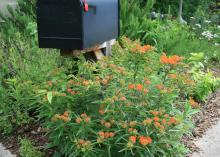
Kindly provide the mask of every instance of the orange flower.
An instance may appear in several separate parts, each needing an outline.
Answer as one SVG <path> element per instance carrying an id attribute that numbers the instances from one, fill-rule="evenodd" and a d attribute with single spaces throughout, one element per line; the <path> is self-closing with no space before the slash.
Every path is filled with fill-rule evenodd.
<path id="1" fill-rule="evenodd" d="M 142 91 L 143 90 L 143 86 L 140 84 L 139 83 L 136 87 L 136 88 L 138 91 Z"/>
<path id="2" fill-rule="evenodd" d="M 164 85 L 162 84 L 158 84 L 160 85 L 156 85 L 156 88 L 160 90 L 163 90 L 164 89 Z"/>
<path id="3" fill-rule="evenodd" d="M 176 79 L 177 77 L 177 75 L 175 74 L 168 74 L 168 77 L 172 79 Z"/>
<path id="4" fill-rule="evenodd" d="M 109 82 L 109 80 L 107 79 L 103 79 L 102 82 L 102 84 L 107 85 Z"/>
<path id="5" fill-rule="evenodd" d="M 114 64 L 109 64 L 109 67 L 114 68 L 116 68 L 116 65 Z"/>
<path id="6" fill-rule="evenodd" d="M 70 112 L 69 111 L 65 111 L 63 115 L 67 117 L 69 116 Z"/>
<path id="7" fill-rule="evenodd" d="M 189 102 L 192 107 L 195 108 L 199 108 L 200 107 L 199 103 L 195 101 L 191 96 Z"/>
<path id="8" fill-rule="evenodd" d="M 164 126 L 166 124 L 166 120 L 164 119 L 163 118 L 161 122 Z"/>
<path id="9" fill-rule="evenodd" d="M 115 136 L 115 133 L 111 132 L 110 131 L 109 135 L 111 138 Z"/>
<path id="10" fill-rule="evenodd" d="M 105 111 L 101 109 L 100 108 L 99 113 L 100 115 L 104 115 L 105 113 Z"/>
<path id="11" fill-rule="evenodd" d="M 138 50 L 142 53 L 145 53 L 155 48 L 150 45 L 145 45 L 143 46 Z"/>
<path id="12" fill-rule="evenodd" d="M 71 95 L 75 95 L 76 93 L 77 92 L 73 91 L 72 90 Z"/>
<path id="13" fill-rule="evenodd" d="M 158 122 L 156 122 L 154 123 L 155 127 L 160 127 L 160 123 Z"/>
<path id="14" fill-rule="evenodd" d="M 159 115 L 159 111 L 151 111 L 151 115 L 152 114 L 155 116 Z"/>
<path id="15" fill-rule="evenodd" d="M 135 136 L 130 136 L 129 139 L 134 145 L 136 143 L 137 137 Z"/>
<path id="16" fill-rule="evenodd" d="M 157 122 L 159 121 L 159 117 L 154 117 L 154 121 Z"/>
<path id="17" fill-rule="evenodd" d="M 135 87 L 135 85 L 133 84 L 129 84 L 128 88 L 130 89 L 134 89 Z"/>
<path id="18" fill-rule="evenodd" d="M 61 93 L 61 96 L 66 97 L 68 95 L 65 93 Z"/>
<path id="19" fill-rule="evenodd" d="M 144 126 L 149 125 L 152 123 L 152 119 L 149 118 L 149 119 L 143 121 L 143 125 L 146 125 Z"/>
<path id="20" fill-rule="evenodd" d="M 139 139 L 140 144 L 144 146 L 145 146 L 152 143 L 152 139 L 149 137 L 141 136 Z"/>
<path id="21" fill-rule="evenodd" d="M 69 122 L 71 120 L 69 118 L 63 115 L 61 115 L 60 118 L 62 120 L 65 122 Z"/>
<path id="22" fill-rule="evenodd" d="M 145 94 L 149 92 L 149 90 L 147 89 L 145 89 L 143 90 Z"/>
<path id="23" fill-rule="evenodd" d="M 127 100 L 125 96 L 124 95 L 121 99 L 121 101 L 126 101 Z"/>
<path id="24" fill-rule="evenodd" d="M 69 87 L 67 90 L 68 93 L 71 93 L 72 91 L 71 87 L 70 89 Z"/>
<path id="25" fill-rule="evenodd" d="M 87 86 L 91 83 L 87 80 L 86 80 L 82 82 L 84 83 L 82 84 L 85 86 Z"/>
<path id="26" fill-rule="evenodd" d="M 111 137 L 110 136 L 110 134 L 106 132 L 105 134 L 104 132 L 104 137 L 107 138 Z"/>
<path id="27" fill-rule="evenodd" d="M 68 83 L 70 84 L 74 84 L 74 80 L 69 80 Z"/>
<path id="28" fill-rule="evenodd" d="M 164 117 L 167 118 L 170 116 L 167 114 L 165 114 Z"/>
<path id="29" fill-rule="evenodd" d="M 177 120 L 173 117 L 171 117 L 169 123 L 168 121 L 168 125 L 176 124 L 177 122 Z"/>
<path id="30" fill-rule="evenodd" d="M 137 125 L 137 121 L 132 121 L 129 123 L 130 127 L 135 127 Z"/>
<path id="31" fill-rule="evenodd" d="M 105 127 L 110 128 L 111 127 L 111 123 L 107 122 L 104 123 Z"/>
<path id="32" fill-rule="evenodd" d="M 137 43 L 136 43 L 132 49 L 130 50 L 135 53 L 136 53 L 141 49 L 141 45 Z"/>
<path id="33" fill-rule="evenodd" d="M 142 46 L 138 43 L 135 43 L 134 47 L 130 50 L 135 53 L 136 53 L 140 52 L 138 53 L 145 53 L 155 48 L 150 45 L 146 45 Z"/>
<path id="34" fill-rule="evenodd" d="M 91 121 L 90 117 L 87 117 L 84 119 L 85 123 L 89 123 Z"/>
<path id="35" fill-rule="evenodd" d="M 86 113 L 84 113 L 80 115 L 82 116 L 80 117 L 84 118 L 88 117 Z"/>
<path id="36" fill-rule="evenodd" d="M 133 128 L 129 128 L 128 131 L 130 134 L 134 129 Z"/>
<path id="37" fill-rule="evenodd" d="M 79 124 L 80 122 L 81 124 L 82 120 L 79 116 L 78 118 L 76 118 L 75 122 Z"/>
<path id="38" fill-rule="evenodd" d="M 103 132 L 99 132 L 99 136 L 102 138 L 106 137 L 105 136 L 105 133 Z"/>
<path id="39" fill-rule="evenodd" d="M 53 85 L 52 81 L 49 81 L 47 82 L 48 86 L 52 86 Z"/>
<path id="40" fill-rule="evenodd" d="M 152 82 L 148 79 L 146 79 L 145 82 L 146 85 L 150 85 L 151 83 Z"/>
<path id="41" fill-rule="evenodd" d="M 181 63 L 180 62 L 182 59 L 183 58 L 176 55 L 169 57 L 168 58 L 164 52 L 160 59 L 161 63 L 166 64 L 172 64 L 170 65 L 175 64 Z"/>

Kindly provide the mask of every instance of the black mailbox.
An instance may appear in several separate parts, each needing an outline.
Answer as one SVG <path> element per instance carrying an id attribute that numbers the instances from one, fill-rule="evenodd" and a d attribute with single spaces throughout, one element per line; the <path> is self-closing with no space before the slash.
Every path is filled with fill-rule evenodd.
<path id="1" fill-rule="evenodd" d="M 93 47 L 115 38 L 119 36 L 120 25 L 119 18 L 119 6 L 119 0 L 37 0 L 37 20 L 38 26 L 39 48 L 51 48 L 66 49 L 81 50 Z"/>

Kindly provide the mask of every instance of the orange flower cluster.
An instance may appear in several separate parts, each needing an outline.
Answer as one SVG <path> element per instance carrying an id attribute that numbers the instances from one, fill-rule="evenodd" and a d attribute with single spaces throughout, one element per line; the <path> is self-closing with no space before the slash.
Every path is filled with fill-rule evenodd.
<path id="1" fill-rule="evenodd" d="M 48 81 L 47 84 L 48 86 L 52 86 L 53 85 L 52 81 Z"/>
<path id="2" fill-rule="evenodd" d="M 157 116 L 161 113 L 158 111 L 150 111 L 151 114 L 155 116 Z"/>
<path id="3" fill-rule="evenodd" d="M 97 140 L 98 143 L 102 143 L 104 139 L 112 138 L 116 135 L 115 134 L 114 132 L 104 132 L 100 131 L 98 134 L 99 136 Z"/>
<path id="4" fill-rule="evenodd" d="M 171 117 L 168 123 L 168 125 L 170 125 L 177 124 L 177 120 L 173 117 Z"/>
<path id="5" fill-rule="evenodd" d="M 112 76 L 107 76 L 107 77 L 101 80 L 101 83 L 104 85 L 108 85 L 112 79 Z"/>
<path id="6" fill-rule="evenodd" d="M 144 93 L 148 93 L 148 89 L 144 88 L 144 86 L 140 84 L 134 85 L 136 84 L 129 84 L 128 87 L 128 89 L 132 90 L 133 89 L 137 90 L 138 91 L 143 91 Z"/>
<path id="7" fill-rule="evenodd" d="M 179 64 L 182 59 L 182 57 L 176 55 L 169 57 L 167 57 L 167 56 L 164 52 L 163 55 L 162 54 L 160 61 L 161 59 L 161 63 L 165 64 L 169 64 L 174 65 L 175 64 Z"/>
<path id="8" fill-rule="evenodd" d="M 91 118 L 86 115 L 88 114 L 84 113 L 82 114 L 81 115 L 81 116 L 76 118 L 75 122 L 79 124 L 79 123 L 83 122 L 88 123 L 91 121 Z"/>
<path id="9" fill-rule="evenodd" d="M 131 121 L 129 124 L 129 126 L 133 128 L 134 127 L 137 125 L 137 121 Z"/>
<path id="10" fill-rule="evenodd" d="M 152 123 L 152 119 L 150 118 L 148 119 L 143 121 L 143 125 L 146 126 L 151 124 Z"/>
<path id="11" fill-rule="evenodd" d="M 101 120 L 101 124 L 105 126 L 107 128 L 111 128 L 111 127 L 114 122 L 114 120 L 111 120 L 111 122 L 108 122 L 104 120 Z"/>
<path id="12" fill-rule="evenodd" d="M 145 146 L 152 143 L 152 141 L 151 137 L 145 136 L 140 136 L 139 139 L 139 143 L 144 146 Z M 129 143 L 131 143 L 130 146 L 134 146 L 132 145 L 135 144 L 137 141 L 137 136 L 130 136 L 129 139 Z"/>
<path id="13" fill-rule="evenodd" d="M 56 114 L 51 120 L 52 121 L 63 120 L 65 122 L 69 122 L 70 120 L 69 116 L 70 112 L 69 111 L 65 111 L 67 112 L 63 112 L 65 113 L 61 115 L 60 114 Z"/>
<path id="14" fill-rule="evenodd" d="M 176 79 L 177 77 L 177 75 L 175 74 L 168 74 L 168 77 L 171 79 Z"/>
<path id="15" fill-rule="evenodd" d="M 146 85 L 150 85 L 151 83 L 151 81 L 147 78 L 145 78 L 145 83 Z"/>
<path id="16" fill-rule="evenodd" d="M 129 128 L 128 131 L 129 133 L 136 134 L 138 133 L 137 129 L 131 128 Z"/>
<path id="17" fill-rule="evenodd" d="M 160 84 L 155 86 L 158 90 L 163 90 L 165 88 L 163 84 Z"/>
<path id="18" fill-rule="evenodd" d="M 139 139 L 140 144 L 144 146 L 145 146 L 152 143 L 152 139 L 149 137 L 145 136 L 141 136 Z"/>
<path id="19" fill-rule="evenodd" d="M 199 103 L 195 101 L 191 96 L 189 102 L 192 107 L 195 108 L 200 108 L 200 107 Z"/>
<path id="20" fill-rule="evenodd" d="M 91 146 L 91 141 L 87 141 L 82 139 L 78 139 L 80 140 L 77 140 L 77 147 L 78 149 L 82 148 L 89 149 Z"/>
<path id="21" fill-rule="evenodd" d="M 131 50 L 133 52 L 138 53 L 136 52 L 142 53 L 143 53 L 143 54 L 148 52 L 156 48 L 154 48 L 154 47 L 150 45 L 146 45 L 142 46 L 138 43 L 137 42 Z"/>
<path id="22" fill-rule="evenodd" d="M 130 136 L 129 139 L 130 142 L 131 140 L 132 144 L 135 144 L 137 139 L 137 137 L 135 136 Z"/>
<path id="23" fill-rule="evenodd" d="M 70 88 L 68 88 L 67 91 L 69 93 L 72 95 L 75 95 L 77 93 Z"/>

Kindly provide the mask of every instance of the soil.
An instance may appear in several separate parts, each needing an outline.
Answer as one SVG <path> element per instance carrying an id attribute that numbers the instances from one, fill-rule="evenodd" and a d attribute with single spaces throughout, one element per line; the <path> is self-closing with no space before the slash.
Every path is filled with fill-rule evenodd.
<path id="1" fill-rule="evenodd" d="M 49 150 L 45 151 L 45 146 L 48 142 L 48 138 L 45 135 L 45 130 L 42 128 L 37 124 L 29 124 L 31 125 L 23 126 L 21 128 L 17 130 L 19 131 L 13 133 L 10 137 L 2 136 L 0 133 L 0 140 L 1 142 L 4 146 L 7 149 L 13 154 L 18 156 L 18 157 L 20 156 L 19 149 L 20 145 L 19 144 L 19 139 L 20 137 L 29 139 L 31 141 L 35 144 L 34 145 L 37 149 L 45 154 L 45 157 L 51 157 L 54 151 L 53 150 Z"/>

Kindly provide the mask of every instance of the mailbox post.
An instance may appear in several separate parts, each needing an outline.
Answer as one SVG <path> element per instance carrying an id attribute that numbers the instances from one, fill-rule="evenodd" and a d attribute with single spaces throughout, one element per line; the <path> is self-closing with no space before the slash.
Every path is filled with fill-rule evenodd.
<path id="1" fill-rule="evenodd" d="M 119 10 L 120 4 L 119 0 L 37 0 L 37 18 L 38 30 L 39 48 L 55 48 L 61 50 L 61 55 L 74 55 L 83 52 L 90 52 L 92 51 L 97 52 L 102 50 L 106 56 L 110 51 L 110 46 L 113 42 L 119 35 L 120 31 Z"/>

